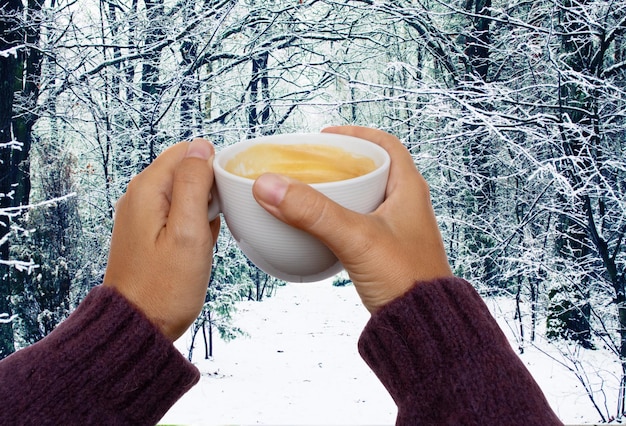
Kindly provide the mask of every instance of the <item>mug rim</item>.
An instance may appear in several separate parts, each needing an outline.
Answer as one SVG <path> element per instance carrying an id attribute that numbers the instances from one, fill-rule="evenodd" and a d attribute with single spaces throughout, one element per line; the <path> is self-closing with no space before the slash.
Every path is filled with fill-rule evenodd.
<path id="1" fill-rule="evenodd" d="M 251 185 L 255 182 L 255 179 L 243 177 L 228 171 L 221 165 L 220 160 L 224 155 L 233 151 L 240 152 L 244 150 L 249 146 L 258 143 L 263 143 L 263 140 L 267 140 L 267 143 L 276 143 L 289 145 L 306 144 L 322 144 L 341 147 L 341 145 L 329 142 L 330 139 L 344 139 L 351 140 L 358 143 L 366 143 L 372 148 L 382 154 L 383 160 L 375 169 L 365 174 L 352 178 L 329 182 L 313 183 L 308 185 L 314 188 L 319 189 L 341 185 L 357 183 L 362 180 L 371 178 L 383 173 L 387 173 L 391 160 L 388 152 L 383 148 L 377 144 L 368 140 L 349 135 L 330 133 L 314 133 L 288 133 L 262 136 L 248 139 L 245 139 L 222 148 L 216 155 L 213 163 L 214 173 L 224 175 L 233 180 Z M 322 138 L 322 140 L 308 143 L 292 139 L 295 138 L 304 138 L 311 137 Z M 286 141 L 281 139 L 290 138 Z"/>

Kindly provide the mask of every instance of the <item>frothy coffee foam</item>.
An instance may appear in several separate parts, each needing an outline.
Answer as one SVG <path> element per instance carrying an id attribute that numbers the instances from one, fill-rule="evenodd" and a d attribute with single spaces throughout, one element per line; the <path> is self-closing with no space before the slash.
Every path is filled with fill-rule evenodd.
<path id="1" fill-rule="evenodd" d="M 339 147 L 316 144 L 298 144 L 288 145 L 261 143 L 252 146 L 244 151 L 240 152 L 227 162 L 224 168 L 229 172 L 246 178 L 255 179 L 261 175 L 268 172 L 286 175 L 309 184 L 338 181 L 357 177 L 368 173 L 376 169 L 374 161 L 368 157 L 353 154 Z"/>

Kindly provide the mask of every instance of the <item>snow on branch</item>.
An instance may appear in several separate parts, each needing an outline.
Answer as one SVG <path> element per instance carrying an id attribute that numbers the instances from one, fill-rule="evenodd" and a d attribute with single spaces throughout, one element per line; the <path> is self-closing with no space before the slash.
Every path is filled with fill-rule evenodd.
<path id="1" fill-rule="evenodd" d="M 16 46 L 15 46 L 2 50 L 0 50 L 0 57 L 4 57 L 6 58 L 10 56 L 12 56 L 17 57 L 18 53 L 19 50 L 25 48 L 24 44 Z"/>
<path id="2" fill-rule="evenodd" d="M 71 193 L 64 196 L 36 203 L 33 203 L 23 206 L 0 208 L 0 218 L 4 217 L 11 218 L 19 215 L 28 210 L 44 206 L 52 205 L 76 196 L 76 193 Z M 39 265 L 35 264 L 32 259 L 28 261 L 5 259 L 0 259 L 0 265 L 6 265 L 14 268 L 21 272 L 25 271 L 30 275 Z M 7 243 L 11 234 L 12 233 L 6 233 L 0 240 L 0 246 Z M 18 232 L 29 232 L 25 230 L 21 230 Z M 3 221 L 0 221 L 0 225 L 2 225 Z"/>
<path id="3" fill-rule="evenodd" d="M 16 269 L 20 272 L 26 271 L 30 275 L 35 269 L 39 267 L 39 265 L 35 264 L 32 259 L 28 262 L 24 261 L 14 260 L 4 260 L 0 259 L 0 265 L 6 265 L 10 267 L 14 267 Z"/>
<path id="4" fill-rule="evenodd" d="M 10 217 L 14 217 L 19 215 L 25 211 L 44 206 L 51 205 L 61 202 L 76 196 L 77 194 L 73 192 L 66 195 L 48 200 L 37 203 L 32 203 L 27 205 L 11 207 L 3 208 L 0 209 L 0 216 Z"/>
<path id="5" fill-rule="evenodd" d="M 3 314 L 0 314 L 0 324 L 5 324 L 9 323 L 18 317 L 15 315 L 9 316 L 9 315 L 5 313 L 1 313 Z"/>
<path id="6" fill-rule="evenodd" d="M 24 144 L 20 142 L 15 140 L 12 140 L 12 141 L 0 143 L 0 149 L 6 148 L 9 149 L 21 150 L 23 145 Z"/>

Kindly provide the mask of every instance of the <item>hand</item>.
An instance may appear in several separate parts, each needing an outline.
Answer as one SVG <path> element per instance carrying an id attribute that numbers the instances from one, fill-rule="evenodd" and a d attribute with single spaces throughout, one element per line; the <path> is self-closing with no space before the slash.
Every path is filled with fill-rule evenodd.
<path id="1" fill-rule="evenodd" d="M 430 200 L 428 185 L 417 169 L 410 154 L 398 139 L 391 135 L 379 130 L 353 126 L 328 127 L 324 132 L 355 136 L 374 142 L 387 150 L 391 158 L 391 166 L 385 200 L 377 210 L 367 215 L 359 214 L 343 208 L 309 186 L 298 181 L 274 174 L 267 174 L 258 178 L 253 188 L 254 195 L 260 205 L 277 218 L 318 238 L 329 247 L 343 264 L 367 309 L 373 313 L 391 301 L 401 296 L 417 282 L 452 276 L 442 240 Z"/>
<path id="2" fill-rule="evenodd" d="M 121 197 L 116 206 L 115 220 L 108 263 L 104 279 L 104 285 L 114 287 L 141 311 L 169 338 L 173 341 L 184 333 L 200 312 L 204 302 L 212 264 L 212 254 L 220 226 L 219 218 L 209 222 L 208 207 L 213 179 L 212 161 L 214 154 L 214 147 L 205 139 L 196 139 L 190 143 L 182 142 L 168 149 L 129 183 L 126 193 Z"/>

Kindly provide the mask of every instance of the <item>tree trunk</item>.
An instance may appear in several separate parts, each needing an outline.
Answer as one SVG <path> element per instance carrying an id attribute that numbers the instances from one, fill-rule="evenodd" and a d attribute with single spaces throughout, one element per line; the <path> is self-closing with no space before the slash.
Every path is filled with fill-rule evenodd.
<path id="1" fill-rule="evenodd" d="M 207 316 L 208 320 L 206 321 L 205 326 L 208 327 L 208 350 L 207 352 L 206 343 L 207 339 L 205 334 L 205 359 L 210 359 L 213 355 L 213 325 L 211 316 L 211 312 L 209 309 L 207 312 Z M 203 330 L 204 332 L 204 328 L 203 326 Z"/>
<path id="2" fill-rule="evenodd" d="M 150 23 L 145 39 L 145 46 L 146 52 L 143 56 L 141 92 L 143 99 L 141 104 L 140 117 L 141 137 L 137 142 L 139 155 L 138 172 L 147 167 L 157 156 L 158 133 L 157 125 L 159 116 L 160 95 L 163 91 L 159 83 L 160 70 L 159 63 L 163 46 L 159 47 L 159 42 L 163 41 L 165 34 L 163 21 L 164 9 L 163 0 L 145 0 L 147 18 Z"/>
<path id="3" fill-rule="evenodd" d="M 258 134 L 263 135 L 268 131 L 265 128 L 269 121 L 270 116 L 269 101 L 269 86 L 267 70 L 269 55 L 268 51 L 264 51 L 252 58 L 252 73 L 249 88 L 248 124 L 250 135 L 253 137 Z"/>
<path id="4" fill-rule="evenodd" d="M 10 144 L 14 139 L 12 133 L 12 125 L 14 96 L 19 79 L 19 73 L 21 68 L 17 50 L 14 54 L 0 55 L 0 119 L 0 144 Z M 21 0 L 8 0 L 0 11 L 0 41 L 0 51 L 15 49 L 21 44 L 23 37 L 20 25 L 20 16 L 23 8 Z M 11 195 L 17 182 L 15 167 L 13 160 L 13 147 L 0 147 L 0 209 L 6 209 L 15 205 L 14 200 Z M 10 266 L 0 263 L 0 314 L 12 314 L 10 302 L 11 289 Z M 9 323 L 0 323 L 0 360 L 15 351 L 13 329 L 13 324 Z M 10 247 L 8 235 L 10 231 L 10 217 L 0 215 L 0 260 L 9 261 Z"/>
<path id="5" fill-rule="evenodd" d="M 489 216 L 494 207 L 496 198 L 495 173 L 491 164 L 496 150 L 492 140 L 480 125 L 466 124 L 464 133 L 467 139 L 463 156 L 468 172 L 465 177 L 473 201 L 467 204 L 467 213 L 473 222 L 480 228 L 479 223 Z M 470 92 L 469 96 L 474 97 L 474 92 L 480 95 L 484 90 L 482 86 L 488 82 L 490 55 L 490 28 L 491 18 L 490 14 L 491 0 L 466 0 L 465 9 L 468 13 L 469 30 L 461 39 L 464 43 L 465 62 L 464 90 Z M 495 240 L 481 229 L 467 229 L 467 237 L 472 255 L 477 259 L 472 266 L 478 279 L 485 285 L 492 287 L 500 287 L 497 265 L 492 257 Z M 476 103 L 470 100 L 479 111 L 488 111 L 491 105 Z"/>
<path id="6" fill-rule="evenodd" d="M 597 101 L 587 89 L 581 86 L 582 81 L 564 81 L 558 88 L 560 115 L 563 125 L 560 130 L 561 138 L 561 155 L 563 160 L 556 163 L 559 170 L 568 181 L 572 189 L 572 194 L 559 194 L 557 198 L 562 214 L 557 218 L 559 234 L 556 240 L 557 255 L 584 270 L 591 254 L 591 245 L 589 239 L 589 230 L 581 219 L 584 215 L 586 195 L 582 195 L 588 177 L 594 174 L 593 158 L 590 154 L 596 150 L 589 147 L 598 146 L 599 136 L 595 133 L 597 116 L 589 112 L 596 110 Z M 561 336 L 578 342 L 585 347 L 592 347 L 591 336 L 589 293 L 591 282 L 591 274 L 584 274 L 578 282 L 564 289 L 555 289 L 552 293 L 567 292 L 570 300 L 549 305 L 550 315 L 562 317 L 564 328 Z M 563 5 L 562 24 L 564 29 L 561 41 L 561 49 L 564 63 L 579 75 L 591 77 L 591 65 L 593 54 L 593 43 L 591 35 L 584 35 L 587 24 L 580 21 L 578 14 L 569 10 L 579 7 L 566 0 Z M 577 124 L 577 132 L 568 131 L 569 123 Z"/>

